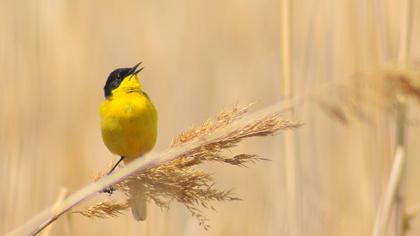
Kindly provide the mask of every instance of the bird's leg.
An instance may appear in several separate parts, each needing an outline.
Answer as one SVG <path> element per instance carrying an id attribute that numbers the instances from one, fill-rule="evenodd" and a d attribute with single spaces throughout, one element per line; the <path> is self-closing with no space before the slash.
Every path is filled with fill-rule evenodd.
<path id="1" fill-rule="evenodd" d="M 107 174 L 108 175 L 112 173 L 115 169 L 121 162 L 121 160 L 122 162 L 124 158 L 122 155 L 119 160 L 117 162 Z"/>
<path id="2" fill-rule="evenodd" d="M 108 175 L 110 175 L 121 162 L 122 160 L 123 162 L 124 158 L 122 155 L 119 160 L 117 162 L 111 169 L 107 174 Z M 106 193 L 107 193 L 111 195 L 112 194 L 114 190 L 112 186 L 110 186 L 106 188 L 102 191 Z"/>

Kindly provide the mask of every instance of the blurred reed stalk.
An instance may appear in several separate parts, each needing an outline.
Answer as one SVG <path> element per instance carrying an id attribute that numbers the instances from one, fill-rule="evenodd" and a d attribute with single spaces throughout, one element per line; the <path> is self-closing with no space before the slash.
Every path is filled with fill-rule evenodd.
<path id="1" fill-rule="evenodd" d="M 372 236 L 381 236 L 386 234 L 387 227 L 391 213 L 392 207 L 398 197 L 398 193 L 405 163 L 404 147 L 398 146 L 394 159 L 391 172 L 388 183 L 383 202 L 379 209 L 377 217 L 375 223 L 373 232 Z"/>
<path id="2" fill-rule="evenodd" d="M 297 218 L 296 184 L 297 182 L 296 178 L 297 176 L 296 170 L 295 143 L 294 141 L 295 137 L 294 132 L 286 131 L 284 139 L 285 165 L 286 190 L 287 194 L 287 200 L 289 208 L 287 211 L 288 217 L 287 234 L 293 236 L 298 235 Z M 291 60 L 291 4 L 290 0 L 281 0 L 281 50 L 282 90 L 282 96 L 289 98 L 293 97 L 293 92 Z M 293 109 L 289 112 L 294 113 Z"/>
<path id="3" fill-rule="evenodd" d="M 396 227 L 394 235 L 401 236 L 406 234 L 405 221 L 405 213 L 404 198 L 401 186 L 401 180 L 406 169 L 405 166 L 407 162 L 405 152 L 406 146 L 406 142 L 405 138 L 406 134 L 406 100 L 401 96 L 398 98 L 396 126 L 396 140 L 397 144 L 392 169 L 382 205 L 379 208 L 372 235 L 377 236 L 385 235 L 391 214 L 391 209 L 394 203 L 395 205 L 395 225 Z M 398 62 L 404 69 L 407 65 L 409 46 L 412 26 L 413 6 L 413 0 L 402 0 L 403 7 L 402 16 L 402 25 L 400 35 L 400 41 L 398 53 Z"/>
<path id="4" fill-rule="evenodd" d="M 62 188 L 59 193 L 55 203 L 53 207 L 54 208 L 55 208 L 64 201 L 68 194 L 68 190 L 66 188 Z M 42 235 L 43 236 L 47 236 L 51 235 L 51 232 L 54 224 L 51 224 L 47 227 L 46 227 Z"/>

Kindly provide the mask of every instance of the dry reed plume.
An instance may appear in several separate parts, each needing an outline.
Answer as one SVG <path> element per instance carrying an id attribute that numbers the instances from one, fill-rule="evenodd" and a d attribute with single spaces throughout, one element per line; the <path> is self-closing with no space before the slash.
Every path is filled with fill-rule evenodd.
<path id="1" fill-rule="evenodd" d="M 118 216 L 128 209 L 129 194 L 127 186 L 134 182 L 139 185 L 144 185 L 146 189 L 146 197 L 161 208 L 168 209 L 171 202 L 175 200 L 184 205 L 206 230 L 209 228 L 208 220 L 201 209 L 214 209 L 211 204 L 212 201 L 230 201 L 239 200 L 231 190 L 221 190 L 216 187 L 216 182 L 209 173 L 193 168 L 208 161 L 242 167 L 254 162 L 265 159 L 253 154 L 224 152 L 224 150 L 232 148 L 245 138 L 272 135 L 281 130 L 296 128 L 300 126 L 299 122 L 292 121 L 281 118 L 279 113 L 271 113 L 259 119 L 250 121 L 206 144 L 197 147 L 171 161 L 135 174 L 113 186 L 115 190 L 123 192 L 126 199 L 120 202 L 110 199 L 98 203 L 85 209 L 74 211 L 85 216 L 101 218 Z M 232 110 L 221 112 L 214 118 L 209 120 L 182 133 L 173 139 L 171 148 L 197 140 L 204 136 L 220 130 L 243 117 L 248 110 L 250 106 L 234 106 Z"/>
<path id="2" fill-rule="evenodd" d="M 354 119 L 370 122 L 374 112 L 379 111 L 394 111 L 401 98 L 404 99 L 414 98 L 418 102 L 420 102 L 420 71 L 418 67 L 399 67 L 395 66 L 356 75 L 350 83 L 338 85 L 337 92 L 337 100 L 333 103 L 330 98 L 327 98 L 328 102 L 321 100 L 319 103 L 323 109 L 325 111 L 341 122 L 345 124 Z"/>
<path id="3" fill-rule="evenodd" d="M 108 200 L 106 200 L 98 203 L 92 206 L 80 211 L 74 211 L 74 213 L 79 213 L 87 217 L 91 218 L 96 217 L 98 218 L 113 217 L 123 214 L 126 209 L 127 211 L 128 205 L 126 202 L 122 203 L 117 202 Z"/>

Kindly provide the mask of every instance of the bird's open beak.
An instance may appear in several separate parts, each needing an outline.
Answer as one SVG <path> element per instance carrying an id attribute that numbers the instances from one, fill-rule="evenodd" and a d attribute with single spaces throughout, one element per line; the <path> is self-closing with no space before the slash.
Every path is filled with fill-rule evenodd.
<path id="1" fill-rule="evenodd" d="M 129 74 L 130 75 L 137 75 L 140 71 L 144 69 L 144 67 L 141 67 L 141 68 L 137 70 L 137 69 L 142 62 L 139 63 L 135 65 L 135 66 L 130 69 Z"/>
<path id="2" fill-rule="evenodd" d="M 144 69 L 144 67 L 141 67 L 141 68 L 134 72 L 133 75 L 137 75 L 138 73 Z"/>

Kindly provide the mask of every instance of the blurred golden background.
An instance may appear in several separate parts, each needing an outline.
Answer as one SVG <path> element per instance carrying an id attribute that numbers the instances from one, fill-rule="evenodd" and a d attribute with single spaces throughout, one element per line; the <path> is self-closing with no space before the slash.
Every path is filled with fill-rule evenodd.
<path id="1" fill-rule="evenodd" d="M 156 1 L 138 0 L 109 1 L 53 0 L 0 0 L 0 234 L 5 234 L 54 202 L 62 188 L 74 191 L 91 182 L 96 172 L 105 169 L 114 156 L 104 146 L 100 134 L 98 108 L 103 99 L 103 86 L 108 75 L 114 68 L 132 66 L 141 60 L 145 69 L 141 73 L 143 85 L 159 111 L 159 133 L 156 151 L 165 149 L 176 134 L 237 102 L 244 104 L 257 101 L 257 108 L 282 100 L 281 41 L 281 0 Z M 238 148 L 272 159 L 244 169 L 213 166 L 204 167 L 214 174 L 222 188 L 233 188 L 244 201 L 215 204 L 217 212 L 207 211 L 212 228 L 205 232 L 184 207 L 175 203 L 168 212 L 150 205 L 148 221 L 139 223 L 133 221 L 130 215 L 104 220 L 94 220 L 71 214 L 54 223 L 51 235 L 289 235 L 290 224 L 295 225 L 299 235 L 370 235 L 378 206 L 386 186 L 394 150 L 394 127 L 390 117 L 378 115 L 371 124 L 357 122 L 344 126 L 324 113 L 316 106 L 304 105 L 296 108 L 295 115 L 306 125 L 295 132 L 296 192 L 295 207 L 287 198 L 283 135 L 247 141 Z M 403 10 L 401 1 L 304 0 L 292 2 L 290 9 L 291 21 L 291 70 L 294 96 L 301 96 L 322 84 L 348 79 L 358 72 L 396 61 Z M 419 108 L 415 103 L 409 110 L 410 127 L 407 140 L 408 168 L 404 177 L 404 189 L 408 205 L 420 204 L 418 147 L 419 129 L 415 122 Z M 420 15 L 413 9 L 419 9 L 420 1 L 415 1 L 411 8 L 414 12 L 409 61 L 415 61 L 420 56 Z M 410 228 L 409 235 L 420 234 L 420 222 Z M 292 210 L 296 219 L 287 218 Z"/>

